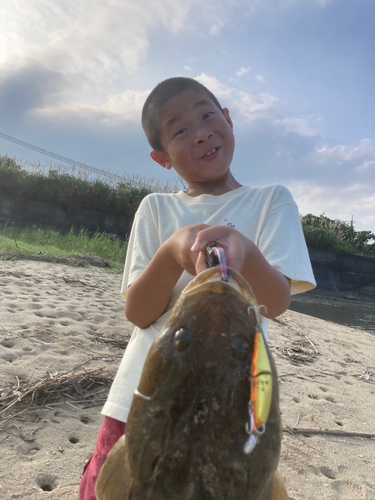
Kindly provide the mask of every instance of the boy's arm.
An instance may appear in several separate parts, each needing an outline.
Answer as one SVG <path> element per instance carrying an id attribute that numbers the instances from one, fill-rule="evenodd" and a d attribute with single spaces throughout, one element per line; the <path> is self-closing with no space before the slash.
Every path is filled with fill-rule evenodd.
<path id="1" fill-rule="evenodd" d="M 133 282 L 129 288 L 126 299 L 125 312 L 127 319 L 135 325 L 141 328 L 145 328 L 155 321 L 165 312 L 173 290 L 183 271 L 186 270 L 193 275 L 196 275 L 195 264 L 199 254 L 191 251 L 191 247 L 200 231 L 210 226 L 203 224 L 185 227 L 174 234 L 165 242 L 161 245 L 149 264 L 139 277 Z"/>
<path id="2" fill-rule="evenodd" d="M 266 311 L 260 311 L 266 318 L 273 318 L 283 313 L 290 306 L 291 292 L 291 280 L 278 271 L 270 265 L 256 245 L 237 230 L 233 228 L 225 226 L 213 226 L 198 233 L 197 238 L 192 248 L 193 251 L 199 252 L 199 256 L 196 263 L 196 273 L 198 274 L 207 268 L 204 249 L 207 243 L 214 241 L 224 248 L 226 252 L 227 265 L 240 272 L 250 285 L 256 297 L 258 304 L 266 306 Z"/>
<path id="3" fill-rule="evenodd" d="M 291 299 L 291 280 L 270 265 L 256 245 L 251 242 L 251 249 L 250 247 L 241 273 L 251 286 L 256 297 L 258 304 L 266 306 L 266 311 L 261 311 L 262 315 L 268 318 L 274 318 L 280 315 L 288 309 Z"/>
<path id="4" fill-rule="evenodd" d="M 125 309 L 125 313 L 128 320 L 140 328 L 145 328 L 155 321 L 165 312 L 173 290 L 183 271 L 187 271 L 193 275 L 198 274 L 207 268 L 206 258 L 204 249 L 207 243 L 215 241 L 226 250 L 227 261 L 228 265 L 241 273 L 251 286 L 259 304 L 266 306 L 266 312 L 261 311 L 265 317 L 272 318 L 282 314 L 290 305 L 290 280 L 270 265 L 255 244 L 235 229 L 227 226 L 210 226 L 202 224 L 185 227 L 174 234 L 160 247 L 147 267 L 137 279 L 133 282 L 128 291 Z"/>

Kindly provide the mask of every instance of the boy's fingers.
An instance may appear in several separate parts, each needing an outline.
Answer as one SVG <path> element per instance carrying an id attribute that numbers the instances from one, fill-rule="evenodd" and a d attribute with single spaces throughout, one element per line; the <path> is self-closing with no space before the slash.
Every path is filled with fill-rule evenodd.
<path id="1" fill-rule="evenodd" d="M 197 275 L 204 271 L 204 270 L 208 269 L 208 263 L 207 265 L 206 255 L 205 251 L 200 251 L 198 255 L 197 260 L 195 266 L 196 273 Z"/>
<path id="2" fill-rule="evenodd" d="M 195 252 L 198 251 L 202 251 L 208 243 L 214 242 L 222 238 L 227 234 L 229 229 L 233 229 L 225 226 L 212 226 L 202 230 L 198 233 L 195 241 L 192 247 L 191 246 L 191 251 Z"/>
<path id="3" fill-rule="evenodd" d="M 191 248 L 191 251 L 195 252 L 196 251 L 201 251 L 203 247 L 201 246 L 203 245 L 196 240 Z"/>

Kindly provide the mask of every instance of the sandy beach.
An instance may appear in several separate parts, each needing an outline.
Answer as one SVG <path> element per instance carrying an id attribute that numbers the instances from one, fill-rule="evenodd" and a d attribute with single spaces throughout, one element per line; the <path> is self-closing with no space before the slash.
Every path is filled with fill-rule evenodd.
<path id="1" fill-rule="evenodd" d="M 98 432 L 103 421 L 100 411 L 132 329 L 124 316 L 124 298 L 119 294 L 121 275 L 95 268 L 74 268 L 66 265 L 26 260 L 14 261 L 1 260 L 0 265 L 0 417 L 0 496 L 1 500 L 20 499 L 76 500 L 83 467 L 93 452 Z M 292 500 L 341 499 L 354 500 L 375 499 L 375 433 L 375 336 L 370 334 L 294 312 L 289 311 L 270 323 L 270 344 L 278 369 L 284 430 L 280 468 Z"/>

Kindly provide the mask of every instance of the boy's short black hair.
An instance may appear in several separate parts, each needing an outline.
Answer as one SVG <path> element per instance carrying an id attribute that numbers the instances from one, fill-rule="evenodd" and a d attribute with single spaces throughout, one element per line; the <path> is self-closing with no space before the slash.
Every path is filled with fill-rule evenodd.
<path id="1" fill-rule="evenodd" d="M 156 86 L 146 99 L 142 112 L 142 126 L 151 147 L 157 151 L 163 151 L 163 147 L 161 143 L 160 134 L 160 117 L 162 109 L 170 99 L 188 90 L 197 90 L 205 93 L 221 111 L 223 111 L 221 106 L 214 94 L 203 85 L 194 79 L 185 77 L 174 77 L 163 81 Z"/>

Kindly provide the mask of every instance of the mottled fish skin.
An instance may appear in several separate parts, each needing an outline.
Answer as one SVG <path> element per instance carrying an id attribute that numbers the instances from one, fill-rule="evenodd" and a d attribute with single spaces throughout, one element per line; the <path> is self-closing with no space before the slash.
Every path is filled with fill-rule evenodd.
<path id="1" fill-rule="evenodd" d="M 250 397 L 250 372 L 257 321 L 255 311 L 247 309 L 256 302 L 250 287 L 241 275 L 229 269 L 229 282 L 222 281 L 219 268 L 212 268 L 200 274 L 185 289 L 175 306 L 168 324 L 150 349 L 128 418 L 126 437 L 109 456 L 97 483 L 97 500 L 288 500 L 281 476 L 275 474 L 279 460 L 281 440 L 281 425 L 276 367 L 267 347 L 271 365 L 273 383 L 272 400 L 265 433 L 253 451 L 247 455 L 243 450 L 249 436 L 245 428 L 249 420 L 248 408 Z"/>

